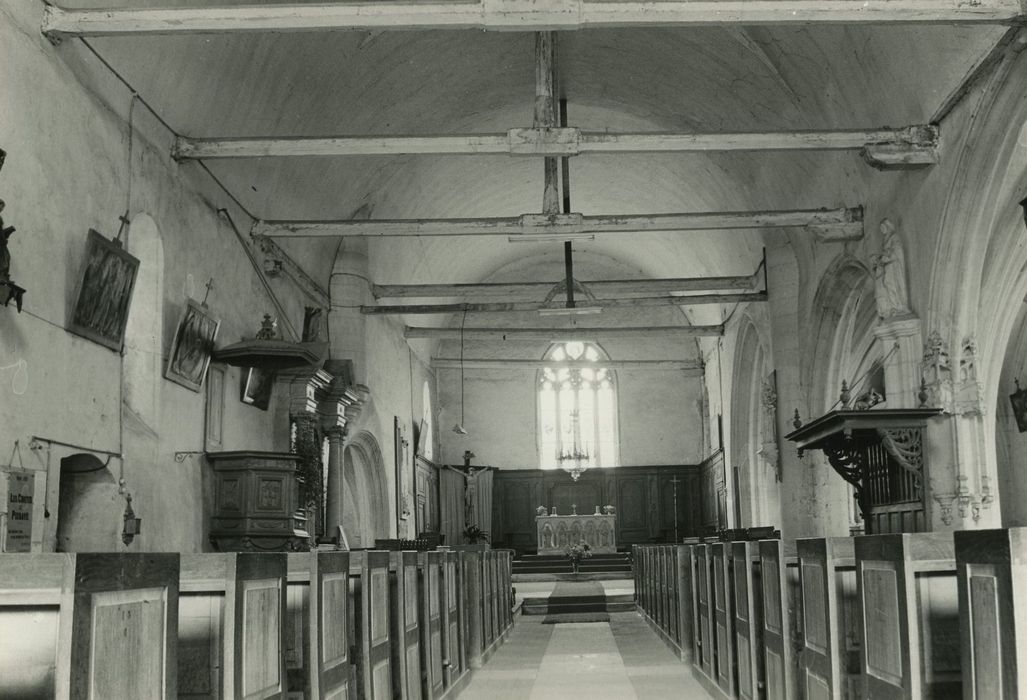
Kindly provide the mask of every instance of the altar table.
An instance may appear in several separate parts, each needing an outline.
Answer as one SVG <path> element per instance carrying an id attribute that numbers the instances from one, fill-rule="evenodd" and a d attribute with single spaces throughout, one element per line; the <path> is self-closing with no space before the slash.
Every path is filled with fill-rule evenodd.
<path id="1" fill-rule="evenodd" d="M 616 553 L 616 514 L 590 514 L 588 515 L 540 515 L 536 517 L 538 555 L 564 554 L 569 547 L 583 542 L 588 544 L 593 553 Z"/>

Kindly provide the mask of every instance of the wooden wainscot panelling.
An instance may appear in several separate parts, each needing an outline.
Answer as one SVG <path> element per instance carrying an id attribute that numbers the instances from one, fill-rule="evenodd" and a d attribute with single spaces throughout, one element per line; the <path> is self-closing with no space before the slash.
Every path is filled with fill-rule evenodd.
<path id="1" fill-rule="evenodd" d="M 379 551 L 351 552 L 350 567 L 351 576 L 355 576 L 353 588 L 357 637 L 356 644 L 359 649 L 356 673 L 358 681 L 357 697 L 368 700 L 389 700 L 393 697 L 390 637 L 389 552 Z"/>
<path id="2" fill-rule="evenodd" d="M 179 643 L 184 653 L 178 668 L 180 691 L 184 697 L 264 698 L 285 698 L 287 673 L 285 668 L 287 591 L 286 586 L 287 558 L 285 554 L 228 553 L 182 554 L 181 583 L 181 615 Z"/>
<path id="3" fill-rule="evenodd" d="M 802 623 L 801 596 L 799 590 L 798 563 L 794 543 L 786 543 L 779 540 L 763 540 L 758 543 L 762 583 L 764 659 L 768 700 L 789 700 L 800 697 L 797 684 L 797 660 L 792 636 Z"/>
<path id="4" fill-rule="evenodd" d="M 176 667 L 180 555 L 176 554 L 0 554 L 0 640 L 5 640 L 0 659 L 0 698 L 92 698 L 139 697 L 168 699 L 178 697 Z"/>
<path id="5" fill-rule="evenodd" d="M 744 700 L 759 700 L 766 682 L 763 655 L 763 638 L 762 583 L 758 544 L 754 542 L 732 542 L 731 546 L 732 568 L 734 584 L 734 624 L 735 630 L 738 684 L 738 696 Z"/>
<path id="6" fill-rule="evenodd" d="M 961 693 L 958 594 L 953 538 L 950 533 L 926 533 L 861 536 L 855 540 L 856 571 L 864 637 L 861 661 L 867 697 L 881 698 L 958 697 Z"/>
<path id="7" fill-rule="evenodd" d="M 863 688 L 859 659 L 861 641 L 860 616 L 857 594 L 854 539 L 850 538 L 819 538 L 797 540 L 803 607 L 803 651 L 799 658 L 802 668 L 801 683 L 809 700 L 836 700 L 862 696 Z"/>
<path id="8" fill-rule="evenodd" d="M 955 533 L 955 552 L 958 574 L 963 680 L 963 698 L 975 700 L 1023 698 L 1027 690 L 1027 679 L 1020 675 L 1022 671 L 1027 673 L 1027 528 L 1011 528 L 1001 530 L 959 531 Z"/>
<path id="9" fill-rule="evenodd" d="M 288 578 L 286 660 L 290 696 L 322 700 L 332 698 L 347 698 L 354 682 L 349 647 L 349 554 L 344 552 L 321 551 L 288 554 Z"/>

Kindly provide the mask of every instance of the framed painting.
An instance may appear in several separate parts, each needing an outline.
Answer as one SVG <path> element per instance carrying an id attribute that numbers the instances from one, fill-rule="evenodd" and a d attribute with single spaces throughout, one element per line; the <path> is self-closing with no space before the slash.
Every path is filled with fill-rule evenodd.
<path id="1" fill-rule="evenodd" d="M 76 296 L 76 302 L 68 327 L 71 332 L 96 342 L 115 351 L 122 349 L 132 294 L 138 271 L 139 261 L 125 250 L 120 243 L 108 240 L 95 230 L 89 229 L 86 257 Z"/>
<path id="2" fill-rule="evenodd" d="M 259 368 L 244 369 L 243 375 L 242 402 L 263 410 L 268 410 L 274 379 L 274 372 Z"/>
<path id="3" fill-rule="evenodd" d="M 395 415 L 394 420 L 395 470 L 396 498 L 397 533 L 402 533 L 405 529 L 404 521 L 408 520 L 413 511 L 410 490 L 410 473 L 413 467 L 413 463 L 410 457 L 410 442 L 407 436 L 406 426 L 399 417 Z"/>
<path id="4" fill-rule="evenodd" d="M 200 392 L 214 348 L 214 342 L 221 322 L 210 316 L 209 309 L 188 298 L 185 310 L 176 330 L 165 372 L 165 378 L 193 391 Z"/>
<path id="5" fill-rule="evenodd" d="M 208 367 L 205 425 L 205 450 L 210 451 L 219 451 L 223 445 L 224 391 L 226 372 L 225 366 L 220 364 L 212 364 Z"/>

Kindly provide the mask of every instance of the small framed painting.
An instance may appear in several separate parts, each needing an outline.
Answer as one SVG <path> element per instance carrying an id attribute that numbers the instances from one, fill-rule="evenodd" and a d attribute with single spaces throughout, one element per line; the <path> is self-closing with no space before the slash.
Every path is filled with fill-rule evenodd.
<path id="1" fill-rule="evenodd" d="M 122 349 L 132 294 L 140 262 L 125 250 L 120 243 L 108 240 L 95 230 L 89 229 L 86 255 L 76 297 L 76 302 L 68 327 L 71 332 L 118 352 Z"/>
<path id="2" fill-rule="evenodd" d="M 217 451 L 222 448 L 223 440 L 224 391 L 226 372 L 225 366 L 220 364 L 212 364 L 208 367 L 205 425 L 205 451 Z"/>
<path id="3" fill-rule="evenodd" d="M 274 372 L 259 368 L 248 368 L 243 371 L 243 386 L 241 399 L 243 403 L 253 406 L 262 410 L 268 410 L 274 379 Z"/>
<path id="4" fill-rule="evenodd" d="M 208 309 L 195 301 L 189 299 L 175 334 L 165 373 L 167 379 L 196 392 L 200 391 L 214 348 L 214 344 L 220 323 L 210 315 Z"/>

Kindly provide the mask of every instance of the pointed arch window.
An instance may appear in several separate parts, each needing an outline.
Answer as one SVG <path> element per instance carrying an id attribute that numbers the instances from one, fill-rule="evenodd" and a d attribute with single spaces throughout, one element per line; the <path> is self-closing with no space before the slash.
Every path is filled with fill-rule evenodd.
<path id="1" fill-rule="evenodd" d="M 540 370 L 537 377 L 539 427 L 538 431 L 540 466 L 544 469 L 555 469 L 561 466 L 561 455 L 588 455 L 579 461 L 585 468 L 617 466 L 619 453 L 616 374 L 602 363 L 610 359 L 598 345 L 577 341 L 569 341 L 552 345 L 543 358 L 552 364 Z"/>

